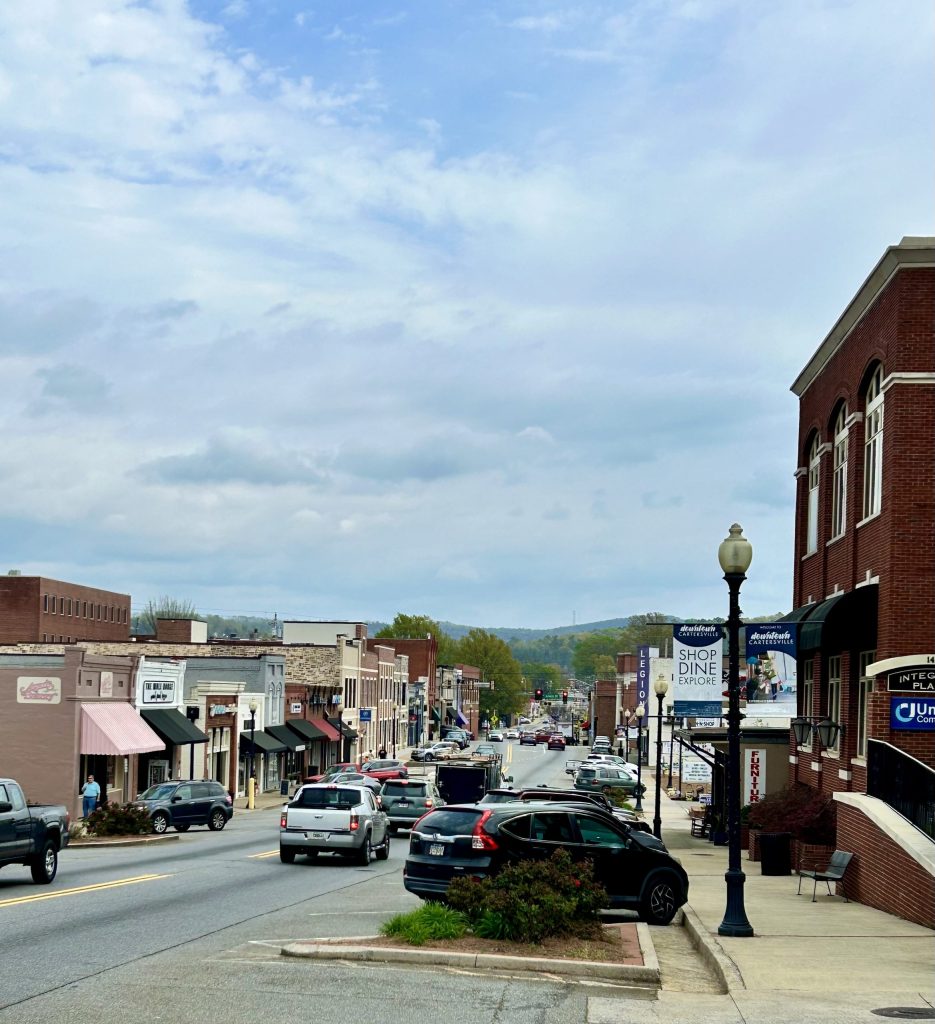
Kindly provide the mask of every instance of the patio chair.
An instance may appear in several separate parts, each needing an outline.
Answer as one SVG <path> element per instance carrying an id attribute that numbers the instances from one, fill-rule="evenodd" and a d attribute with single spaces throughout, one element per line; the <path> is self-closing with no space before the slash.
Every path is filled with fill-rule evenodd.
<path id="1" fill-rule="evenodd" d="M 831 882 L 842 882 L 848 867 L 853 857 L 853 853 L 835 850 L 826 869 L 821 871 L 800 870 L 799 875 L 799 885 L 797 894 L 801 894 L 802 878 L 810 878 L 814 879 L 812 902 L 816 902 L 817 881 L 822 881 L 826 883 L 829 896 L 833 894 L 830 887 Z M 845 902 L 849 902 L 846 892 L 842 891 Z"/>

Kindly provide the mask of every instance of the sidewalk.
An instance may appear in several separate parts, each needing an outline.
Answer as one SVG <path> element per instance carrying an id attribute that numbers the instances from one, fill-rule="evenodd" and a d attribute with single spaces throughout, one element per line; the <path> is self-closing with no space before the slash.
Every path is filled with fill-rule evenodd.
<path id="1" fill-rule="evenodd" d="M 717 931 L 725 910 L 728 849 L 691 835 L 686 802 L 669 800 L 663 789 L 660 809 L 663 837 L 671 853 L 679 859 L 690 877 L 689 905 L 685 924 L 696 933 L 708 960 L 718 961 L 729 991 L 782 995 L 812 996 L 818 999 L 864 997 L 875 1007 L 900 1005 L 919 1007 L 935 1003 L 935 932 L 863 905 L 819 892 L 817 902 L 811 903 L 812 885 L 802 885 L 802 895 L 797 897 L 798 876 L 761 876 L 759 864 L 742 855 L 741 867 L 746 877 L 744 891 L 746 912 L 755 934 L 750 938 L 719 937 Z M 649 787 L 643 801 L 644 815 L 651 822 L 654 816 L 655 789 L 652 772 L 642 776 Z"/>

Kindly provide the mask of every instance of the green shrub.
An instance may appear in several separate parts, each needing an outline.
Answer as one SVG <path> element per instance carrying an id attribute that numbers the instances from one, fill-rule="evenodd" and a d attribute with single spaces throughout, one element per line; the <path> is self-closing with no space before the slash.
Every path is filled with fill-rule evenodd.
<path id="1" fill-rule="evenodd" d="M 468 930 L 467 920 L 463 914 L 448 907 L 436 904 L 428 904 L 409 913 L 397 915 L 382 925 L 380 930 L 383 935 L 402 938 L 411 945 L 422 946 L 426 941 L 461 938 Z"/>
<path id="2" fill-rule="evenodd" d="M 87 834 L 99 837 L 108 836 L 121 836 L 146 834 L 152 832 L 152 823 L 148 813 L 132 804 L 121 804 L 111 802 L 93 811 L 83 822 Z"/>
<path id="3" fill-rule="evenodd" d="M 524 861 L 506 867 L 494 877 L 482 879 L 468 877 L 454 880 L 449 886 L 446 897 L 449 906 L 465 914 L 476 934 L 482 937 L 504 938 L 519 942 L 536 943 L 549 936 L 575 934 L 593 927 L 599 910 L 608 905 L 607 892 L 594 879 L 591 861 L 575 862 L 565 850 L 558 850 L 548 860 Z"/>

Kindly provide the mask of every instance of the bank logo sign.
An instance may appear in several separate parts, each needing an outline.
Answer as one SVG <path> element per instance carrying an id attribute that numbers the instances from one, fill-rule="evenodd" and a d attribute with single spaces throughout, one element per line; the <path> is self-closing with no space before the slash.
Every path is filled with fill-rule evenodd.
<path id="1" fill-rule="evenodd" d="M 892 730 L 935 731 L 935 698 L 918 698 L 892 697 L 890 708 L 890 724 Z"/>

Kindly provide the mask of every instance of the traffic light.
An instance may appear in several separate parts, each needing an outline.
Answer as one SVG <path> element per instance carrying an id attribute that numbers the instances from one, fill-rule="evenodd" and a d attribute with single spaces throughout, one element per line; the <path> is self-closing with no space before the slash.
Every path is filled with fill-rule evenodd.
<path id="1" fill-rule="evenodd" d="M 535 700 L 540 702 L 543 698 L 543 689 L 538 687 L 535 691 Z"/>
<path id="2" fill-rule="evenodd" d="M 562 694 L 562 703 L 567 706 L 568 700 L 568 691 L 563 689 Z"/>

